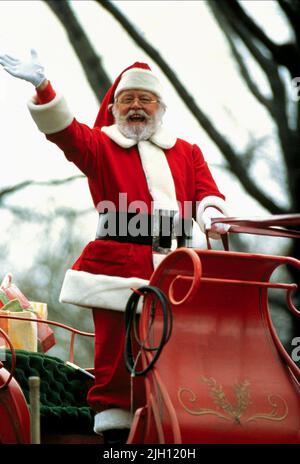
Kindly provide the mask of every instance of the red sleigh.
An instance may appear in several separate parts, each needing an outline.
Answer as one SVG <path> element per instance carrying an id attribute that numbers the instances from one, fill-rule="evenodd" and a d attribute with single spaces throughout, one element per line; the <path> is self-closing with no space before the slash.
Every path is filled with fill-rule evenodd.
<path id="1" fill-rule="evenodd" d="M 275 283 L 270 278 L 279 266 L 290 265 L 300 270 L 300 261 L 289 257 L 221 251 L 179 248 L 165 258 L 153 274 L 149 284 L 167 297 L 171 305 L 171 312 L 165 313 L 162 303 L 158 303 L 152 295 L 146 295 L 136 334 L 141 342 L 140 358 L 145 379 L 146 395 L 144 407 L 135 411 L 128 443 L 164 444 L 211 443 L 300 443 L 300 370 L 285 350 L 276 332 L 271 319 L 268 304 L 269 288 L 287 292 L 287 306 L 294 315 L 299 317 L 300 313 L 293 305 L 292 292 L 297 288 L 297 284 Z M 300 216 L 279 217 L 273 228 L 274 220 L 251 223 L 232 221 L 232 232 L 239 231 L 281 236 L 300 237 L 300 232 L 282 228 L 293 220 L 298 226 Z M 0 408 L 4 401 L 20 401 L 20 392 L 12 392 L 18 385 L 12 380 L 4 393 L 0 389 Z M 24 404 L 18 412 L 18 421 L 29 421 Z M 28 443 L 29 435 L 25 425 L 20 441 Z M 0 369 L 0 386 L 8 375 L 4 369 Z M 166 343 L 162 346 L 162 336 Z"/>
<path id="2" fill-rule="evenodd" d="M 272 288 L 286 291 L 288 307 L 296 317 L 300 315 L 292 303 L 291 294 L 298 285 L 271 283 L 271 276 L 280 265 L 289 264 L 300 270 L 300 261 L 293 258 L 220 251 L 181 249 L 176 250 L 163 261 L 150 280 L 150 285 L 160 289 L 170 298 L 174 320 L 172 334 L 155 365 L 146 375 L 147 404 L 135 414 L 134 423 L 128 440 L 132 443 L 300 443 L 300 370 L 286 352 L 275 331 L 268 308 L 268 289 Z M 159 346 L 164 318 L 159 311 L 150 327 L 152 306 L 151 299 L 145 299 L 140 322 L 140 339 L 145 341 L 142 354 L 144 368 L 153 358 L 153 351 L 146 348 Z M 282 230 L 280 226 L 293 222 L 299 224 L 299 216 L 288 217 L 280 216 L 274 224 L 278 227 L 273 228 L 274 221 L 251 222 L 233 221 L 232 231 L 294 237 L 300 237 L 299 231 Z"/>

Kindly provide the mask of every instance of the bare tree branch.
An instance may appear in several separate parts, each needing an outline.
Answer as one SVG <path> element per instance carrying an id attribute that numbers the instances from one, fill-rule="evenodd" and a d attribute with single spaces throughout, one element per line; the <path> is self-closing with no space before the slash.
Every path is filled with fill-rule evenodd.
<path id="1" fill-rule="evenodd" d="M 278 3 L 291 24 L 291 26 L 295 35 L 296 40 L 296 44 L 300 44 L 300 4 L 299 0 L 278 0 Z M 299 45 L 298 47 L 298 57 L 300 54 Z M 294 77 L 298 77 L 296 76 L 291 76 Z M 300 59 L 299 57 L 298 60 Z"/>
<path id="2" fill-rule="evenodd" d="M 300 21 L 300 4 L 299 0 L 298 1 L 292 0 L 292 3 L 288 0 L 278 0 L 278 3 L 285 14 L 294 30 L 298 43 L 300 42 L 300 33 L 299 29 Z"/>
<path id="3" fill-rule="evenodd" d="M 110 86 L 111 82 L 101 63 L 101 58 L 96 53 L 86 34 L 81 26 L 74 13 L 67 1 L 47 0 L 43 0 L 61 22 L 68 35 L 69 40 L 75 51 L 81 63 L 83 70 L 90 85 L 98 101 L 101 102 L 107 90 Z"/>
<path id="4" fill-rule="evenodd" d="M 296 139 L 297 138 L 295 130 L 290 129 L 288 122 L 287 109 L 287 98 L 285 86 L 279 74 L 278 66 L 271 57 L 267 58 L 260 50 L 257 45 L 258 38 L 246 29 L 243 22 L 232 15 L 231 8 L 228 7 L 228 3 L 211 0 L 208 5 L 214 14 L 220 25 L 228 41 L 228 27 L 231 28 L 232 33 L 236 34 L 243 42 L 253 57 L 259 64 L 264 72 L 269 82 L 273 96 L 269 103 L 270 113 L 273 118 L 277 128 L 279 139 L 282 149 L 282 153 L 285 159 L 287 165 L 291 165 L 291 157 L 294 157 L 294 148 L 297 144 Z"/>
<path id="5" fill-rule="evenodd" d="M 81 174 L 77 175 L 62 179 L 56 179 L 45 181 L 39 181 L 27 180 L 15 185 L 4 188 L 0 191 L 0 202 L 2 201 L 5 196 L 12 194 L 29 186 L 55 186 L 65 184 L 81 178 L 84 178 L 85 176 Z"/>
<path id="6" fill-rule="evenodd" d="M 286 122 L 287 118 L 285 110 L 286 102 L 285 88 L 278 74 L 277 66 L 272 59 L 265 56 L 257 45 L 258 41 L 258 37 L 256 36 L 245 27 L 243 21 L 239 21 L 231 15 L 231 11 L 227 3 L 220 2 L 216 0 L 211 0 L 208 5 L 214 14 L 219 23 L 226 37 L 229 35 L 225 28 L 229 26 L 234 33 L 242 40 L 246 47 L 261 67 L 269 81 L 273 94 L 277 99 L 279 94 L 282 100 L 280 107 L 281 113 L 279 116 L 282 124 L 282 117 Z M 273 114 L 277 113 L 274 107 L 274 98 L 272 102 L 273 106 Z"/>
<path id="7" fill-rule="evenodd" d="M 94 211 L 94 208 L 89 208 L 81 210 L 75 210 L 72 208 L 64 207 L 60 207 L 52 211 L 50 215 L 38 211 L 34 211 L 32 208 L 20 207 L 12 205 L 7 205 L 5 204 L 0 207 L 9 211 L 24 222 L 46 222 L 60 216 L 65 219 L 76 218 L 90 213 Z"/>
<path id="8" fill-rule="evenodd" d="M 232 10 L 228 2 L 216 2 L 211 0 L 208 4 L 209 7 L 222 12 L 224 23 L 227 22 L 235 33 L 242 39 L 245 45 L 264 71 L 268 79 L 273 93 L 272 106 L 273 118 L 276 126 L 284 160 L 287 177 L 288 194 L 291 202 L 291 211 L 296 212 L 300 211 L 300 158 L 299 154 L 300 140 L 300 101 L 296 102 L 291 102 L 295 107 L 295 129 L 290 129 L 287 114 L 287 97 L 285 89 L 285 83 L 279 74 L 280 63 L 276 62 L 272 56 L 268 57 L 263 55 L 257 47 L 260 42 L 257 37 L 246 30 L 243 22 L 237 17 L 232 15 Z M 296 257 L 300 257 L 300 241 L 294 241 L 292 255 Z M 299 2 L 288 2 L 299 15 L 300 13 L 300 3 Z M 286 60 L 296 61 L 294 55 L 286 54 Z M 300 46 L 299 40 L 294 46 L 299 52 Z M 291 64 L 288 68 L 289 70 L 295 65 Z M 300 59 L 296 62 L 300 64 Z"/>
<path id="9" fill-rule="evenodd" d="M 32 184 L 32 181 L 28 180 L 27 180 L 17 184 L 9 187 L 3 188 L 5 189 L 0 190 L 0 198 L 2 201 L 2 197 L 13 193 L 17 191 L 27 187 L 27 186 Z"/>
<path id="10" fill-rule="evenodd" d="M 292 77 L 300 75 L 300 59 L 299 52 L 293 43 L 289 43 L 281 45 L 275 44 L 252 19 L 245 11 L 237 0 L 231 0 L 224 6 L 232 13 L 232 17 L 234 22 L 242 23 L 249 33 L 257 38 L 272 54 L 274 60 L 278 63 L 286 67 L 290 72 Z"/>
<path id="11" fill-rule="evenodd" d="M 216 21 L 217 21 L 221 29 L 225 35 L 230 47 L 232 53 L 237 63 L 240 70 L 241 74 L 245 81 L 250 91 L 256 98 L 269 112 L 272 116 L 272 104 L 271 100 L 264 96 L 260 91 L 254 80 L 252 79 L 245 63 L 244 59 L 238 49 L 232 37 L 232 29 L 230 29 L 226 21 L 224 21 L 223 15 L 221 16 L 218 9 L 214 8 L 212 3 L 211 7 L 214 12 Z"/>

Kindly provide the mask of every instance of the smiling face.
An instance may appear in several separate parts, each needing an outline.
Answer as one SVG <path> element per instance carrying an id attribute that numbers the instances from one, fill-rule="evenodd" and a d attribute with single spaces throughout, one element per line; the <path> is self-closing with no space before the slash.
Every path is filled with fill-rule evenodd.
<path id="1" fill-rule="evenodd" d="M 112 107 L 112 111 L 115 118 L 115 121 L 124 136 L 138 140 L 147 140 L 156 130 L 161 123 L 162 118 L 165 108 L 159 101 L 156 95 L 148 91 L 135 89 L 133 90 L 125 90 L 118 95 L 116 100 Z"/>
<path id="2" fill-rule="evenodd" d="M 156 113 L 158 106 L 158 98 L 152 93 L 147 91 L 141 90 L 125 90 L 118 95 L 116 103 L 119 110 L 121 116 L 126 116 L 129 111 L 132 110 L 133 116 L 128 116 L 128 123 L 134 123 L 145 122 L 142 116 L 141 118 L 134 117 L 134 113 L 143 110 L 148 116 L 152 116 Z"/>

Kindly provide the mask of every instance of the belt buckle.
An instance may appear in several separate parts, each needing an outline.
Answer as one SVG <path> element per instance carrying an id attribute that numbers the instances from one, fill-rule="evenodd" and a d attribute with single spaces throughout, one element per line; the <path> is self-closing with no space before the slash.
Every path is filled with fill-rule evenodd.
<path id="1" fill-rule="evenodd" d="M 152 251 L 161 254 L 168 254 L 176 248 L 176 241 L 174 229 L 174 223 L 173 219 L 176 211 L 170 210 L 164 210 L 160 209 L 158 210 L 154 210 L 153 214 L 152 233 Z M 168 229 L 171 243 L 171 247 L 165 247 L 161 246 L 161 236 L 169 236 L 167 235 L 162 235 L 163 232 L 166 232 L 166 220 L 163 219 L 168 217 Z"/>

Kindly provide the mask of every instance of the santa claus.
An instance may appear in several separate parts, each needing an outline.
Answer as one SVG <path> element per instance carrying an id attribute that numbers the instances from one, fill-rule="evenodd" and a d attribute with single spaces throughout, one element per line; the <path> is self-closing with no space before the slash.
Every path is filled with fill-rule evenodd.
<path id="1" fill-rule="evenodd" d="M 60 296 L 61 301 L 92 308 L 95 327 L 95 383 L 88 393 L 88 402 L 95 411 L 95 432 L 104 435 L 106 443 L 125 442 L 132 419 L 131 412 L 144 403 L 143 382 L 138 378 L 135 382 L 135 405 L 130 402 L 130 375 L 126 370 L 123 358 L 125 329 L 123 313 L 131 290 L 147 283 L 157 262 L 174 247 L 173 225 L 179 217 L 194 216 L 193 231 L 188 233 L 182 228 L 183 234 L 191 236 L 197 232 L 198 223 L 202 231 L 209 230 L 212 237 L 218 237 L 229 229 L 225 224 L 218 223 L 211 226 L 211 218 L 227 215 L 225 201 L 215 182 L 199 147 L 174 136 L 163 127 L 162 121 L 166 108 L 163 91 L 158 79 L 147 64 L 135 63 L 120 74 L 106 94 L 93 128 L 78 122 L 70 111 L 63 96 L 56 94 L 38 60 L 36 52 L 32 51 L 31 60 L 25 62 L 8 55 L 0 55 L 0 62 L 5 70 L 14 76 L 31 82 L 36 88 L 36 94 L 28 104 L 32 116 L 40 131 L 63 151 L 67 159 L 75 164 L 86 175 L 94 205 L 100 216 L 96 239 L 88 243 L 71 269 L 67 271 Z M 162 233 L 161 226 L 163 217 L 168 217 L 170 226 L 167 233 Z M 137 214 L 141 228 L 131 227 L 136 219 Z"/>

